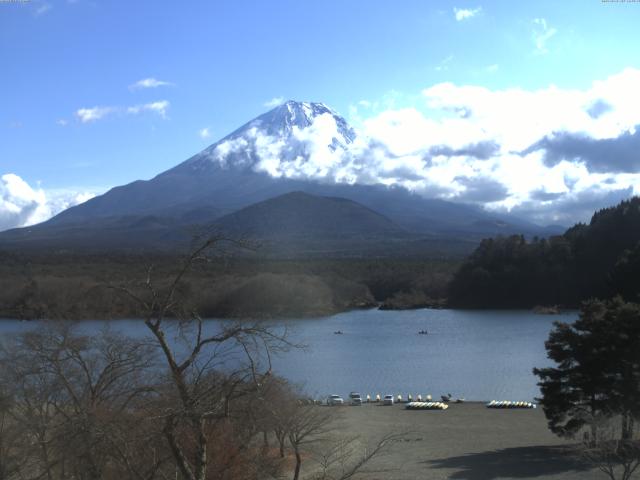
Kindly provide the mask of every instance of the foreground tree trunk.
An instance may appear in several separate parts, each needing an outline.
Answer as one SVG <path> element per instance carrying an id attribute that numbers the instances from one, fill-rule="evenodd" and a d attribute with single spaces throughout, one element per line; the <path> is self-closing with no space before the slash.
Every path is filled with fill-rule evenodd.
<path id="1" fill-rule="evenodd" d="M 300 469 L 301 471 L 302 458 L 299 450 L 297 447 L 294 449 L 296 462 L 293 478 L 293 480 L 297 480 L 299 479 Z"/>

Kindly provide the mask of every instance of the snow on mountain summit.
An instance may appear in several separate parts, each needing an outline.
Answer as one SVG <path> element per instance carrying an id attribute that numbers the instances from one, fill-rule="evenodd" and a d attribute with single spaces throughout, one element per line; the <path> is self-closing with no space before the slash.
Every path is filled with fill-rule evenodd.
<path id="1" fill-rule="evenodd" d="M 348 153 L 349 146 L 356 140 L 355 131 L 350 127 L 344 118 L 322 103 L 287 101 L 249 122 L 221 140 L 210 146 L 183 164 L 194 170 L 215 168 L 232 169 L 250 169 L 267 173 L 274 177 L 301 178 L 330 178 L 337 181 L 335 170 L 340 167 Z"/>
<path id="2" fill-rule="evenodd" d="M 350 143 L 355 139 L 355 134 L 344 119 L 323 103 L 298 102 L 290 100 L 278 107 L 265 114 L 265 116 L 270 116 L 274 124 L 283 123 L 285 130 L 290 131 L 294 126 L 302 129 L 311 126 L 320 115 L 328 115 L 334 118 L 339 128 L 339 131 L 345 143 Z"/>

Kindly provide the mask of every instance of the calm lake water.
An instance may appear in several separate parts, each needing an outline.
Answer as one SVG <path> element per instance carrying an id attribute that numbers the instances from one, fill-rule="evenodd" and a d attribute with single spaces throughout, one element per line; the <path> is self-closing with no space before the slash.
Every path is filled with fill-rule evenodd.
<path id="1" fill-rule="evenodd" d="M 570 322 L 577 318 L 576 312 L 553 315 L 537 315 L 527 311 L 477 311 L 424 309 L 407 311 L 386 311 L 372 310 L 354 311 L 323 318 L 281 321 L 290 328 L 293 339 L 308 346 L 305 350 L 294 350 L 274 359 L 274 370 L 292 381 L 303 384 L 309 395 L 320 398 L 335 392 L 345 396 L 354 389 L 364 395 L 430 394 L 435 398 L 447 393 L 470 400 L 531 400 L 540 394 L 531 368 L 550 365 L 543 345 L 555 320 Z M 145 335 L 145 328 L 140 320 L 121 320 L 112 323 L 112 327 L 134 336 Z M 3 336 L 37 326 L 38 323 L 0 320 L 0 332 Z M 83 330 L 96 331 L 105 326 L 103 321 L 82 322 Z M 427 330 L 429 335 L 418 335 L 419 330 Z M 342 335 L 333 334 L 340 329 Z"/>

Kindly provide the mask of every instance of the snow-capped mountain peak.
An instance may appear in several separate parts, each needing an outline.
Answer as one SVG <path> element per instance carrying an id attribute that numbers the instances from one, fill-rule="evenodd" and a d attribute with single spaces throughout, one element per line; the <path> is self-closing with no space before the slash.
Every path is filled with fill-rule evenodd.
<path id="1" fill-rule="evenodd" d="M 328 114 L 337 118 L 341 118 L 337 113 L 332 110 L 323 103 L 301 102 L 290 100 L 272 110 L 275 116 L 282 116 L 286 124 L 303 128 L 310 126 L 318 116 Z"/>
<path id="2" fill-rule="evenodd" d="M 266 172 L 275 177 L 326 177 L 347 151 L 350 144 L 354 142 L 356 135 L 345 119 L 323 103 L 303 102 L 289 100 L 252 120 L 221 140 L 210 146 L 183 164 L 194 170 L 215 168 L 232 169 L 249 169 Z"/>
<path id="3" fill-rule="evenodd" d="M 355 133 L 347 123 L 346 120 L 324 103 L 304 102 L 290 100 L 261 115 L 234 132 L 223 140 L 230 137 L 235 137 L 245 129 L 254 127 L 259 128 L 269 135 L 282 135 L 291 134 L 294 128 L 303 129 L 307 128 L 313 125 L 319 117 L 326 116 L 332 117 L 338 127 L 338 132 L 343 138 L 345 143 L 351 143 L 355 137 Z"/>

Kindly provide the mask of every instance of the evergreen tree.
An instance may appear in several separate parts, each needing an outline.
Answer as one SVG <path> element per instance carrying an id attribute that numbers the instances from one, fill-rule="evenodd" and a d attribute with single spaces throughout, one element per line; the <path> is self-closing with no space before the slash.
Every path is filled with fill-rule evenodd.
<path id="1" fill-rule="evenodd" d="M 595 213 L 588 225 L 578 224 L 566 231 L 564 235 L 542 239 L 535 238 L 529 241 L 520 236 L 502 237 L 484 240 L 460 268 L 450 284 L 448 294 L 450 304 L 457 307 L 502 308 L 531 308 L 537 305 L 559 305 L 576 308 L 583 300 L 591 298 L 611 298 L 619 293 L 626 301 L 638 301 L 640 297 L 640 219 L 640 197 L 635 197 L 614 207 L 601 210 Z"/>
<path id="2" fill-rule="evenodd" d="M 636 420 L 640 418 L 640 305 L 627 303 L 618 297 L 608 302 L 593 300 L 583 304 L 579 319 L 574 324 L 556 323 L 545 345 L 549 358 L 556 362 L 556 367 L 534 369 L 534 374 L 540 377 L 542 397 L 540 401 L 552 431 L 561 436 L 573 436 L 587 426 L 591 428 L 591 439 L 596 439 L 596 426 L 601 418 L 619 418 L 621 422 L 621 440 L 632 438 Z"/>

